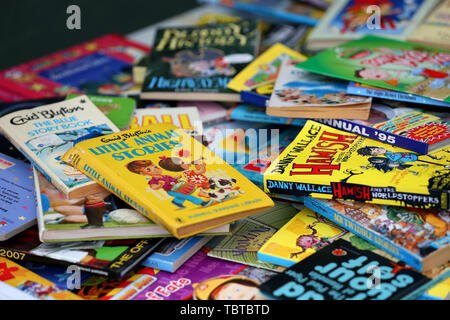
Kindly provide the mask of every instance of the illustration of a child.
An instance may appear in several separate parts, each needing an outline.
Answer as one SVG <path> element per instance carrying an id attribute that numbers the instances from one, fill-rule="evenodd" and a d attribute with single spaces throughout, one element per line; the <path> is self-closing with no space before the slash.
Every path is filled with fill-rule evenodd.
<path id="1" fill-rule="evenodd" d="M 256 281 L 244 276 L 235 275 L 231 276 L 224 276 L 208 279 L 200 283 L 193 285 L 194 289 L 193 296 L 194 300 L 264 300 L 264 297 L 259 292 L 259 285 Z"/>
<path id="2" fill-rule="evenodd" d="M 169 175 L 162 175 L 162 169 L 156 165 L 150 160 L 135 160 L 127 164 L 127 169 L 134 173 L 151 177 L 148 183 L 153 190 L 163 189 L 171 196 L 175 198 L 171 202 L 179 208 L 185 208 L 184 203 L 186 200 L 193 203 L 204 207 L 208 206 L 213 202 L 212 200 L 206 201 L 192 195 L 196 188 L 196 185 L 187 181 L 178 181 L 182 177 L 179 175 L 173 177 Z"/>

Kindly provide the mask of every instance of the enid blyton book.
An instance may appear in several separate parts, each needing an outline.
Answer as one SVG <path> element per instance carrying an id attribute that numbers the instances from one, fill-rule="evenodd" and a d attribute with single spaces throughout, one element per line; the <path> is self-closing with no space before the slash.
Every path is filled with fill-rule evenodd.
<path id="1" fill-rule="evenodd" d="M 36 205 L 34 184 L 32 171 L 32 167 L 27 163 L 0 153 L 0 242 L 8 239 L 36 223 Z"/>
<path id="2" fill-rule="evenodd" d="M 386 251 L 409 265 L 422 272 L 439 266 L 447 262 L 450 254 L 450 247 L 449 243 L 450 235 L 450 218 L 448 210 L 434 210 L 412 209 L 403 207 L 380 205 L 358 202 L 340 201 L 305 197 L 304 204 L 308 207 Z"/>
<path id="3" fill-rule="evenodd" d="M 299 64 L 299 68 L 304 70 L 350 81 L 354 81 L 373 86 L 422 96 L 450 103 L 449 73 L 450 69 L 450 51 L 423 45 L 368 35 L 357 40 L 351 41 L 323 51 Z"/>
<path id="4" fill-rule="evenodd" d="M 264 174 L 265 192 L 273 193 L 301 195 L 328 199 L 362 201 L 370 203 L 426 208 L 436 208 L 449 209 L 448 197 L 449 187 L 448 177 L 450 173 L 450 152 L 449 148 L 427 155 L 419 154 L 330 127 L 309 119 L 298 135 L 271 165 Z"/>
<path id="5" fill-rule="evenodd" d="M 228 236 L 224 236 L 215 244 L 211 246 L 212 250 L 208 252 L 209 256 L 253 266 L 279 272 L 284 270 L 284 268 L 269 262 L 261 261 L 257 255 L 258 250 L 281 228 L 299 211 L 287 202 L 280 202 L 276 201 L 274 207 L 257 214 L 242 219 L 233 224 L 232 229 L 232 234 Z"/>
<path id="6" fill-rule="evenodd" d="M 443 112 L 437 112 L 430 109 L 425 109 L 397 106 L 399 107 L 392 107 L 384 103 L 373 103 L 368 121 L 337 119 L 314 119 L 317 121 L 338 129 L 356 134 L 385 143 L 396 146 L 425 155 L 450 146 L 450 120 L 449 113 Z"/>
<path id="7" fill-rule="evenodd" d="M 157 30 L 149 60 L 146 77 L 142 87 L 141 98 L 156 100 L 202 100 L 225 101 L 240 101 L 239 94 L 227 88 L 228 82 L 250 62 L 255 58 L 259 44 L 259 31 L 256 20 L 240 20 L 235 22 L 197 27 L 173 27 L 161 28 Z"/>
<path id="8" fill-rule="evenodd" d="M 418 25 L 426 16 L 439 0 L 374 0 L 370 1 L 362 0 L 339 0 L 333 2 L 320 22 L 313 30 L 307 40 L 307 49 L 313 51 L 322 50 L 348 41 L 357 39 L 366 34 L 377 35 L 392 38 L 399 40 L 405 40 L 416 29 Z"/>
<path id="9" fill-rule="evenodd" d="M 183 238 L 255 213 L 273 206 L 272 200 L 259 188 L 183 130 L 169 123 L 163 123 L 129 130 L 84 141 L 77 144 L 64 155 L 63 159 L 92 178 L 138 211 L 166 228 L 177 238 Z"/>
<path id="10" fill-rule="evenodd" d="M 267 104 L 266 113 L 272 116 L 277 116 L 299 118 L 311 118 L 315 117 L 332 118 L 368 119 L 369 115 L 371 103 L 371 98 L 358 96 L 348 95 L 346 92 L 347 83 L 343 81 L 330 78 L 308 72 L 299 68 L 299 61 L 287 61 L 282 63 L 273 91 Z"/>
<path id="11" fill-rule="evenodd" d="M 99 192 L 104 189 L 79 171 L 68 165 L 61 159 L 62 155 L 72 147 L 74 143 L 87 139 L 118 131 L 117 127 L 84 95 L 76 98 L 34 108 L 15 111 L 0 117 L 0 132 L 6 136 L 15 147 L 20 150 L 37 169 L 43 174 L 60 190 L 70 198 L 77 197 L 94 192 Z"/>
<path id="12" fill-rule="evenodd" d="M 0 72 L 0 101 L 8 102 L 59 96 L 63 97 L 70 93 L 86 93 L 104 95 L 119 94 L 133 86 L 131 71 L 133 63 L 148 52 L 149 48 L 115 34 L 109 34 L 84 43 L 59 51 L 43 57 L 5 70 Z"/>
<path id="13" fill-rule="evenodd" d="M 304 208 L 288 221 L 267 241 L 262 246 L 257 253 L 258 259 L 264 261 L 285 267 L 289 267 L 311 255 L 334 241 L 344 235 L 347 231 L 327 219 L 322 217 L 309 208 Z"/>
<path id="14" fill-rule="evenodd" d="M 52 185 L 44 176 L 34 169 L 35 192 L 37 193 L 37 214 L 39 237 L 42 242 L 103 240 L 120 239 L 136 239 L 172 236 L 169 231 L 145 217 L 106 189 L 100 192 L 89 194 L 83 197 L 70 199 Z M 230 226 L 226 224 L 209 230 L 208 234 L 220 235 L 227 234 Z"/>
<path id="15" fill-rule="evenodd" d="M 67 268 L 72 265 L 76 266 L 82 271 L 113 278 L 117 280 L 125 276 L 135 267 L 151 253 L 164 238 L 111 240 L 103 241 L 99 240 L 95 241 L 72 241 L 66 242 L 44 243 L 40 242 L 37 228 L 32 227 L 15 236 L 8 240 L 0 242 L 0 252 L 2 252 L 10 259 L 21 262 L 34 262 L 58 266 Z"/>
<path id="16" fill-rule="evenodd" d="M 43 300 L 83 300 L 81 297 L 65 289 L 60 288 L 52 282 L 42 277 L 28 269 L 4 257 L 0 257 L 0 282 L 11 286 L 26 294 L 31 296 L 30 300 L 38 299 Z M 12 301 L 16 299 L 11 296 Z"/>
<path id="17" fill-rule="evenodd" d="M 271 278 L 260 286 L 261 293 L 269 299 L 282 300 L 407 300 L 417 298 L 425 289 L 430 279 L 409 267 L 395 263 L 388 259 L 367 250 L 361 250 L 353 246 L 347 241 L 343 239 L 339 239 L 298 263 L 287 270 Z M 375 279 L 377 274 L 381 275 Z"/>

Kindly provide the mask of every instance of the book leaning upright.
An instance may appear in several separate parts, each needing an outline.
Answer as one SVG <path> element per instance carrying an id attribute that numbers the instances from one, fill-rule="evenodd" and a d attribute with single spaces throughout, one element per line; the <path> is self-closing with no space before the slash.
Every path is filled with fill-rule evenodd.
<path id="1" fill-rule="evenodd" d="M 16 148 L 20 150 L 35 167 L 57 188 L 70 198 L 76 198 L 104 190 L 100 185 L 61 160 L 61 156 L 76 143 L 83 140 L 119 131 L 117 127 L 84 95 L 60 102 L 28 109 L 22 109 L 3 115 L 0 119 L 0 131 Z"/>

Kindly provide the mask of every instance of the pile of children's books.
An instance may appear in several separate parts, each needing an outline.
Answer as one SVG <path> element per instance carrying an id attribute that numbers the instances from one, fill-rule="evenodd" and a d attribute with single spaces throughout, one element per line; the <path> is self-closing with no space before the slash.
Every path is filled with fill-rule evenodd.
<path id="1" fill-rule="evenodd" d="M 450 50 L 450 0 L 360 1 L 210 1 L 189 14 L 152 29 L 152 43 L 140 43 L 137 36 L 107 35 L 0 72 L 0 299 L 179 300 L 187 299 L 206 300 L 331 300 L 450 299 Z"/>

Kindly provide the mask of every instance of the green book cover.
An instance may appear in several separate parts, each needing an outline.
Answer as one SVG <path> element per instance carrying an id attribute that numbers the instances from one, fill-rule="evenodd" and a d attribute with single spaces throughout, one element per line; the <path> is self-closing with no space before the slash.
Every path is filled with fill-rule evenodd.
<path id="1" fill-rule="evenodd" d="M 122 130 L 127 129 L 130 123 L 133 112 L 136 107 L 136 102 L 134 99 L 125 97 L 105 96 L 87 95 L 94 105 L 96 105 L 118 128 Z M 65 99 L 70 99 L 79 96 L 79 94 L 69 94 Z"/>
<path id="2" fill-rule="evenodd" d="M 276 201 L 274 207 L 257 214 L 251 216 L 240 220 L 232 227 L 232 234 L 228 236 L 224 236 L 220 242 L 215 245 L 212 250 L 208 252 L 209 256 L 253 266 L 279 272 L 283 271 L 285 268 L 274 264 L 258 260 L 257 256 L 257 252 L 265 242 L 269 240 L 273 235 L 277 231 L 296 214 L 300 211 L 288 203 Z"/>
<path id="3" fill-rule="evenodd" d="M 348 42 L 323 51 L 298 65 L 301 69 L 333 77 L 358 82 L 373 86 L 422 96 L 442 101 L 450 102 L 450 51 L 402 41 L 368 35 L 360 39 Z"/>
<path id="4" fill-rule="evenodd" d="M 259 47 L 260 36 L 257 21 L 250 19 L 233 22 L 199 27 L 170 27 L 157 29 L 149 60 L 146 77 L 142 89 L 141 98 L 150 99 L 178 100 L 183 99 L 226 101 L 240 101 L 240 94 L 227 88 L 228 82 L 255 58 Z"/>

